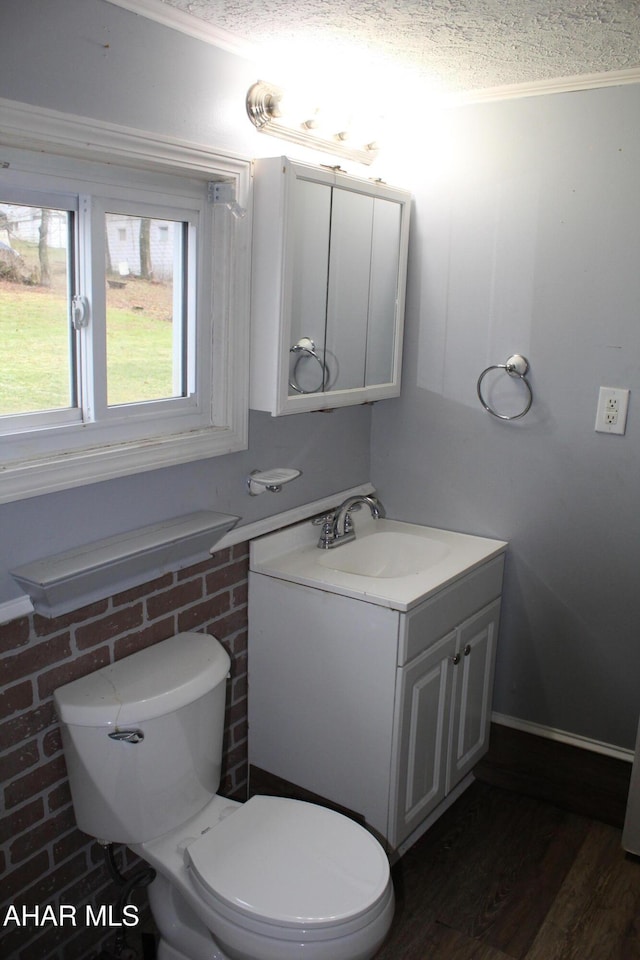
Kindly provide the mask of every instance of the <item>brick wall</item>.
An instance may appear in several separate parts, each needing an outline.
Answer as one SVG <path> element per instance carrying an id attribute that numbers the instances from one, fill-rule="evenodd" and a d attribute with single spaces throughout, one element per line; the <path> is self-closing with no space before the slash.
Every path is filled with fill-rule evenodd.
<path id="1" fill-rule="evenodd" d="M 245 800 L 247 775 L 247 591 L 248 552 L 245 543 L 219 552 L 204 562 L 50 621 L 35 614 L 0 626 L 0 766 L 2 773 L 2 811 L 0 845 L 1 900 L 0 925 L 6 920 L 9 905 L 54 905 L 57 917 L 59 904 L 76 906 L 76 927 L 72 923 L 19 926 L 13 920 L 0 927 L 0 955 L 5 960 L 89 960 L 113 944 L 114 930 L 84 925 L 86 906 L 116 903 L 118 893 L 104 866 L 101 848 L 76 828 L 59 729 L 53 706 L 52 691 L 61 685 L 183 630 L 211 633 L 223 643 L 233 660 L 227 691 L 227 709 L 221 794 Z M 137 860 L 124 848 L 118 853 L 129 872 Z M 140 943 L 137 927 L 126 933 L 134 949 Z M 135 902 L 147 904 L 144 895 Z"/>

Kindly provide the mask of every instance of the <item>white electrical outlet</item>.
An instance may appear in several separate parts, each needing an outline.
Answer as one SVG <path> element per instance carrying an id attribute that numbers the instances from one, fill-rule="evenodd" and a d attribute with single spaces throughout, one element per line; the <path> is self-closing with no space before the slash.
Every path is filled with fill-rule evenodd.
<path id="1" fill-rule="evenodd" d="M 600 386 L 595 426 L 595 431 L 600 432 L 621 435 L 625 433 L 630 390 L 619 388 L 613 388 Z"/>

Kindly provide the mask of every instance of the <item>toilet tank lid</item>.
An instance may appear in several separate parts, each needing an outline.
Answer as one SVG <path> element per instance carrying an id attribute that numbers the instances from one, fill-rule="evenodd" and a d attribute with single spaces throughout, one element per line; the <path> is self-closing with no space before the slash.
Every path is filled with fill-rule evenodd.
<path id="1" fill-rule="evenodd" d="M 124 726 L 155 718 L 172 712 L 200 698 L 223 682 L 229 671 L 230 661 L 228 654 L 216 639 L 210 635 L 187 632 L 179 634 L 139 651 L 55 690 L 54 698 L 58 714 L 62 722 L 69 725 L 90 726 Z"/>

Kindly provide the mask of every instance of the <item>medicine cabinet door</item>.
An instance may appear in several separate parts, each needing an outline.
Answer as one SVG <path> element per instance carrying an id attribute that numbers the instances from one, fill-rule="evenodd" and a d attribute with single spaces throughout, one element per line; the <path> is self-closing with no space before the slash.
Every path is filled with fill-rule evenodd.
<path id="1" fill-rule="evenodd" d="M 390 318 L 395 317 L 398 309 L 401 244 L 402 206 L 397 202 L 376 197 L 374 201 L 372 235 L 368 325 L 367 330 L 365 368 L 365 386 L 390 383 L 394 380 L 394 365 L 396 338 L 401 328 L 399 324 L 390 322 Z"/>
<path id="2" fill-rule="evenodd" d="M 305 351 L 289 352 L 289 396 L 313 394 L 327 389 L 330 373 L 326 367 L 325 348 L 330 240 L 332 188 L 329 184 L 305 179 L 297 179 L 294 186 L 293 223 L 293 261 L 291 299 L 291 323 L 290 344 L 294 345 L 306 337 L 313 341 L 319 360 Z"/>
<path id="3" fill-rule="evenodd" d="M 357 389 L 392 382 L 394 378 L 394 349 L 397 332 L 396 320 L 402 205 L 396 202 L 356 191 L 298 179 L 294 212 L 295 234 L 291 325 L 292 345 L 304 337 L 311 338 L 323 363 L 303 352 L 291 354 L 289 394 Z"/>
<path id="4" fill-rule="evenodd" d="M 317 168 L 285 158 L 268 158 L 255 161 L 251 373 L 251 407 L 280 415 L 373 401 L 399 395 L 410 199 L 408 193 L 375 181 L 355 178 L 333 168 Z"/>
<path id="5" fill-rule="evenodd" d="M 329 266 L 326 343 L 326 361 L 331 372 L 329 390 L 363 388 L 365 383 L 366 347 L 367 341 L 374 197 L 334 187 L 332 198 L 331 241 Z"/>

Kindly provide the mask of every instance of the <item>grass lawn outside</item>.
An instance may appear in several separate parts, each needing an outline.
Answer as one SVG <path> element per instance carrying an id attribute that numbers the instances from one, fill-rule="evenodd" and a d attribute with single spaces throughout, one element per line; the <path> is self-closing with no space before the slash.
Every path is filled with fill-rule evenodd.
<path id="1" fill-rule="evenodd" d="M 70 406 L 70 342 L 68 308 L 65 294 L 58 284 L 48 288 L 0 280 L 0 415 L 55 409 Z M 130 278 L 122 289 L 108 291 L 107 361 L 110 405 L 158 399 L 173 396 L 172 367 L 173 361 L 171 285 Z"/>

